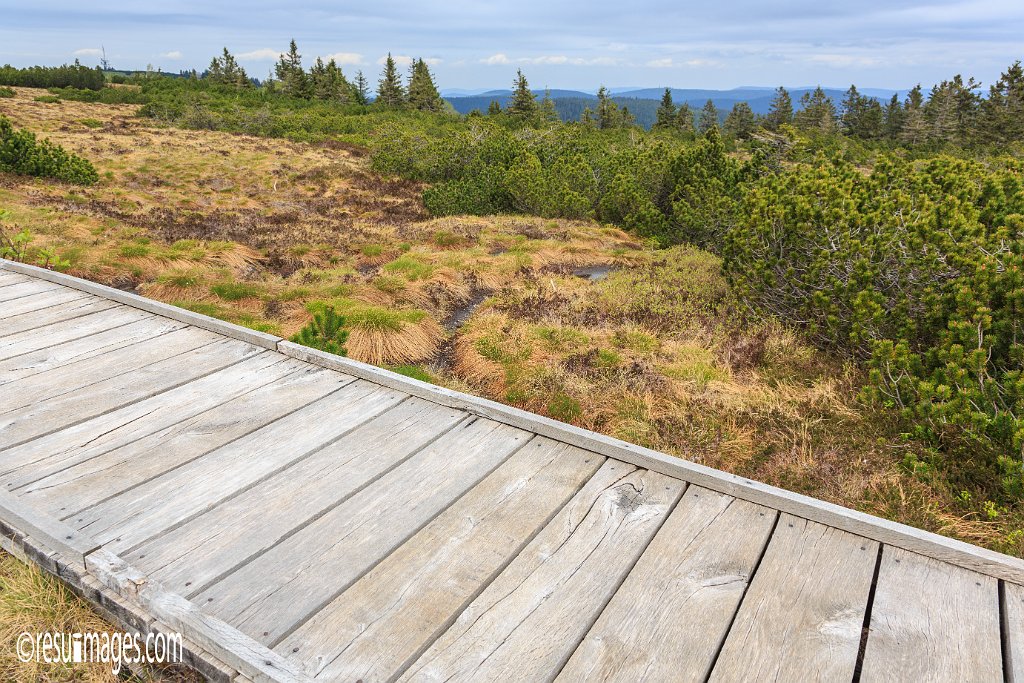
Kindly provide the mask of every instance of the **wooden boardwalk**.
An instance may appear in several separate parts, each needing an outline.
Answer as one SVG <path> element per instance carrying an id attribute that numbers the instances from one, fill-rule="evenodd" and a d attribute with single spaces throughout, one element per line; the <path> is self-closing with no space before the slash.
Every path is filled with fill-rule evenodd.
<path id="1" fill-rule="evenodd" d="M 215 680 L 430 681 L 440 680 L 551 681 L 1024 681 L 1024 562 L 686 462 L 507 407 L 446 390 L 84 281 L 0 260 L 0 526 L 4 547 L 60 576 L 107 613 L 136 628 L 182 632 L 194 664 Z"/>

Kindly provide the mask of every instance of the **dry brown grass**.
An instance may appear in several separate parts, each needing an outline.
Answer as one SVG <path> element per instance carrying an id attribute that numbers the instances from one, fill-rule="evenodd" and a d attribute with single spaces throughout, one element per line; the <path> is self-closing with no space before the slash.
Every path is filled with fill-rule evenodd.
<path id="1" fill-rule="evenodd" d="M 72 262 L 71 273 L 288 337 L 310 322 L 310 308 L 329 304 L 350 320 L 349 356 L 380 365 L 415 365 L 443 385 L 469 391 L 746 476 L 1016 554 L 1024 554 L 1023 512 L 1013 508 L 983 514 L 984 501 L 964 499 L 939 474 L 912 474 L 901 462 L 924 457 L 921 448 L 900 438 L 888 417 L 873 414 L 855 400 L 863 377 L 855 369 L 808 346 L 791 330 L 777 324 L 744 322 L 713 257 L 692 248 L 657 252 L 619 229 L 586 221 L 550 220 L 518 216 L 425 218 L 417 184 L 376 177 L 368 171 L 366 158 L 343 149 L 211 132 L 167 129 L 133 116 L 134 108 L 67 102 L 56 105 L 32 102 L 35 91 L 19 90 L 17 98 L 0 100 L 0 113 L 92 159 L 104 178 L 94 188 L 73 188 L 43 181 L 0 176 L 0 206 L 11 210 L 12 222 L 37 234 L 37 244 L 51 246 Z M 614 272 L 597 283 L 574 276 L 574 269 L 610 265 Z M 79 122 L 88 117 L 105 122 L 93 130 Z"/>

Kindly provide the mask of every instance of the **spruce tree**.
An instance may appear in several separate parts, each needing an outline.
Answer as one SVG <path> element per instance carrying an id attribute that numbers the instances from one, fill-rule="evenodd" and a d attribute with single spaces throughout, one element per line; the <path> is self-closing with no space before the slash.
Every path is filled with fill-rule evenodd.
<path id="1" fill-rule="evenodd" d="M 683 102 L 679 107 L 676 113 L 675 124 L 677 130 L 687 136 L 692 137 L 695 133 L 694 112 L 688 103 Z"/>
<path id="2" fill-rule="evenodd" d="M 369 100 L 369 84 L 362 71 L 360 69 L 357 73 L 353 86 L 353 92 L 354 98 L 357 104 L 364 105 L 368 104 Z"/>
<path id="3" fill-rule="evenodd" d="M 503 112 L 500 102 L 496 100 L 491 100 L 488 106 L 487 113 L 488 116 L 494 116 L 502 114 Z"/>
<path id="4" fill-rule="evenodd" d="M 309 80 L 301 64 L 301 56 L 298 52 L 296 41 L 291 39 L 288 54 L 282 55 L 275 68 L 277 78 L 281 89 L 285 94 L 295 97 L 310 98 L 312 94 Z"/>
<path id="5" fill-rule="evenodd" d="M 656 112 L 656 121 L 653 127 L 660 128 L 670 128 L 675 126 L 676 122 L 676 108 L 674 104 L 670 88 L 666 87 L 660 104 Z"/>
<path id="6" fill-rule="evenodd" d="M 599 129 L 608 129 L 618 127 L 621 121 L 620 113 L 616 104 L 605 87 L 601 86 L 598 91 L 597 96 L 598 100 L 596 113 L 597 125 Z"/>
<path id="7" fill-rule="evenodd" d="M 1008 142 L 1024 140 L 1024 70 L 1019 59 L 1006 70 L 990 88 L 988 98 L 982 103 L 980 136 L 987 142 L 1004 144 Z"/>
<path id="8" fill-rule="evenodd" d="M 443 103 L 429 68 L 423 59 L 413 60 L 409 82 L 407 101 L 411 108 L 426 111 L 438 112 L 442 110 Z"/>
<path id="9" fill-rule="evenodd" d="M 769 111 L 765 119 L 765 128 L 772 131 L 778 131 L 782 125 L 790 125 L 793 121 L 793 105 L 791 97 L 789 93 L 785 88 L 780 86 L 776 91 L 774 96 L 770 104 Z"/>
<path id="10" fill-rule="evenodd" d="M 891 99 L 885 107 L 883 114 L 883 133 L 886 138 L 892 141 L 898 140 L 901 136 L 905 120 L 905 112 L 897 94 L 893 94 Z"/>
<path id="11" fill-rule="evenodd" d="M 527 80 L 521 70 L 517 70 L 517 75 L 514 83 L 513 92 L 509 103 L 507 107 L 507 112 L 519 118 L 529 120 L 534 118 L 537 112 L 536 96 L 530 90 Z"/>
<path id="12" fill-rule="evenodd" d="M 544 95 L 540 102 L 538 110 L 538 118 L 541 122 L 550 124 L 559 123 L 561 119 L 559 115 L 555 104 L 551 96 L 550 89 L 545 89 Z"/>
<path id="13" fill-rule="evenodd" d="M 726 118 L 724 125 L 726 132 L 733 138 L 737 140 L 744 140 L 749 139 L 757 128 L 757 120 L 753 111 L 747 102 L 744 101 L 736 103 Z"/>
<path id="14" fill-rule="evenodd" d="M 904 104 L 904 119 L 902 129 L 900 133 L 900 141 L 906 144 L 915 145 L 925 142 L 927 138 L 928 128 L 927 123 L 924 118 L 923 105 L 924 99 L 921 85 L 917 84 L 908 94 Z"/>
<path id="15" fill-rule="evenodd" d="M 378 86 L 376 102 L 382 106 L 390 108 L 401 107 L 405 100 L 405 92 L 395 62 L 390 53 L 388 53 Z"/>
<path id="16" fill-rule="evenodd" d="M 712 128 L 717 128 L 719 124 L 719 113 L 717 108 L 711 99 L 708 99 L 700 112 L 698 123 L 698 132 L 703 135 L 707 134 Z"/>
<path id="17" fill-rule="evenodd" d="M 836 123 L 836 109 L 833 101 L 819 85 L 814 91 L 804 93 L 800 100 L 801 108 L 795 115 L 794 121 L 797 126 L 803 130 L 814 130 L 828 134 L 834 132 Z"/>

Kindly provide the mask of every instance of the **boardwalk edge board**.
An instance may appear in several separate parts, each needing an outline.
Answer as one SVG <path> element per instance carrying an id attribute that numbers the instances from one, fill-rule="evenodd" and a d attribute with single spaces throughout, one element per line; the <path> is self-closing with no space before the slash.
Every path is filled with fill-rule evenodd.
<path id="1" fill-rule="evenodd" d="M 274 350 L 281 338 L 276 336 L 196 313 L 114 288 L 31 265 L 0 259 L 0 269 L 7 270 L 72 288 L 102 297 L 152 313 L 160 315 L 253 344 L 269 350 Z"/>
<path id="2" fill-rule="evenodd" d="M 85 555 L 102 547 L 98 543 L 64 523 L 39 513 L 6 491 L 0 490 L 0 523 L 23 534 L 36 537 L 50 547 L 62 552 L 72 559 L 79 568 L 86 569 Z"/>
<path id="3" fill-rule="evenodd" d="M 287 356 L 338 371 L 422 398 L 447 407 L 456 408 L 695 484 L 945 562 L 1018 584 L 1024 583 L 1024 560 L 813 498 L 724 472 L 489 400 L 426 383 L 374 366 L 299 345 L 280 338 L 57 272 L 0 259 L 0 268 L 74 288 L 279 352 Z"/>

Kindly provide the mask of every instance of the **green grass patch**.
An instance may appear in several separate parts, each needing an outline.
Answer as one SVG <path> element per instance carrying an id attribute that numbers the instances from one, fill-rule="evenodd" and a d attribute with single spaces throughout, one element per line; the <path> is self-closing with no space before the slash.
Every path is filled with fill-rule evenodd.
<path id="1" fill-rule="evenodd" d="M 151 250 L 148 245 L 135 243 L 136 244 L 130 244 L 122 245 L 119 251 L 120 256 L 124 258 L 138 258 L 147 256 L 150 254 Z"/>
<path id="2" fill-rule="evenodd" d="M 212 285 L 209 291 L 222 299 L 228 301 L 236 301 L 247 298 L 252 298 L 261 296 L 263 290 L 261 286 L 249 283 L 231 282 L 225 282 Z"/>
<path id="3" fill-rule="evenodd" d="M 401 365 L 397 366 L 392 366 L 388 368 L 392 371 L 405 376 L 424 382 L 434 384 L 436 383 L 432 375 L 427 372 L 422 366 L 414 365 Z"/>
<path id="4" fill-rule="evenodd" d="M 432 274 L 434 269 L 432 265 L 426 263 L 414 255 L 406 254 L 389 263 L 384 266 L 384 271 L 391 273 L 399 273 L 409 280 L 414 281 L 429 278 Z"/>

